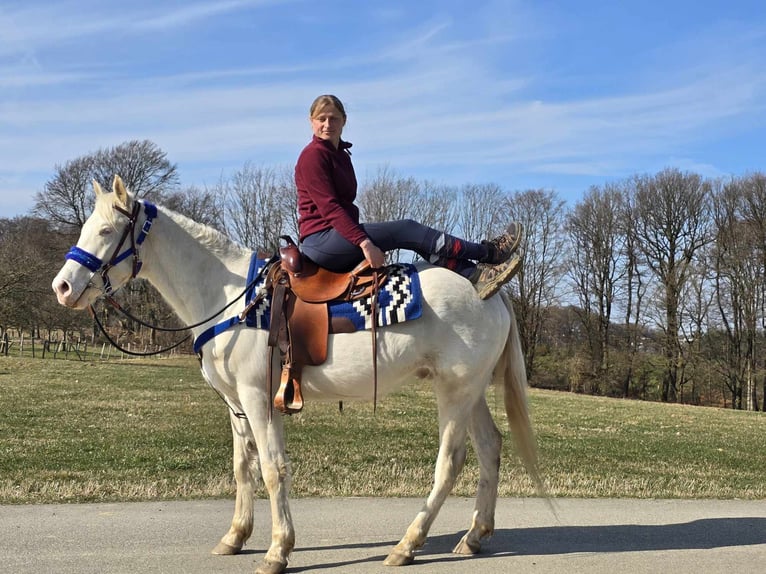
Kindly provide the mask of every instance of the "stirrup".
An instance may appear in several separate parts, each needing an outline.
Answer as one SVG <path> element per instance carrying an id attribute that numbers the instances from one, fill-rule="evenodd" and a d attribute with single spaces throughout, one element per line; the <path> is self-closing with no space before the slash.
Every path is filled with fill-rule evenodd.
<path id="1" fill-rule="evenodd" d="M 283 366 L 281 375 L 280 386 L 274 399 L 274 408 L 284 414 L 292 414 L 300 412 L 303 408 L 304 403 L 302 395 L 301 384 L 291 365 L 288 363 Z"/>

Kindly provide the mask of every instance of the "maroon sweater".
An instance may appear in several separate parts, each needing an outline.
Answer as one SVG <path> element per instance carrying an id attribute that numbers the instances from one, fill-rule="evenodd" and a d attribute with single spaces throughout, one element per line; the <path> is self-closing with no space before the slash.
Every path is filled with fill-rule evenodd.
<path id="1" fill-rule="evenodd" d="M 295 181 L 297 189 L 300 240 L 316 232 L 332 228 L 354 245 L 359 245 L 367 236 L 359 225 L 359 211 L 354 202 L 357 191 L 357 183 L 354 170 L 348 150 L 352 144 L 341 141 L 337 151 L 330 142 L 314 136 L 309 144 L 304 148 L 299 157 L 295 169 Z"/>

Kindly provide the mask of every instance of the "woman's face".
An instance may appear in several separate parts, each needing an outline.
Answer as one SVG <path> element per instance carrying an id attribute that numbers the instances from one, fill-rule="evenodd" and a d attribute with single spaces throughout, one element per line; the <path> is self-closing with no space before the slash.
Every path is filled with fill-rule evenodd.
<path id="1" fill-rule="evenodd" d="M 326 105 L 320 109 L 310 118 L 313 134 L 317 137 L 323 140 L 329 140 L 336 148 L 339 144 L 343 128 L 345 124 L 345 120 L 338 109 L 331 105 Z"/>

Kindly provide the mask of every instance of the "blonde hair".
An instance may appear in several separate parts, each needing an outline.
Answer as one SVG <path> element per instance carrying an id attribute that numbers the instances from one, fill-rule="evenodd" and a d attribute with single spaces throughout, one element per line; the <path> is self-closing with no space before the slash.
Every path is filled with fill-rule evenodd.
<path id="1" fill-rule="evenodd" d="M 345 121 L 347 118 L 346 111 L 341 101 L 335 95 L 325 94 L 326 95 L 321 95 L 316 98 L 311 105 L 310 110 L 310 118 L 314 118 L 325 106 L 334 106 L 341 114 Z"/>

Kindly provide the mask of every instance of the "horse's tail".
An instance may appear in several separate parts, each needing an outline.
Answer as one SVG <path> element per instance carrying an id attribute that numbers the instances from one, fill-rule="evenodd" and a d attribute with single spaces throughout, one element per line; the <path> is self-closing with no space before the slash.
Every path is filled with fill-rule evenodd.
<path id="1" fill-rule="evenodd" d="M 534 484 L 539 495 L 548 498 L 540 470 L 536 439 L 532 427 L 528 409 L 527 396 L 527 380 L 525 362 L 518 328 L 511 300 L 504 292 L 500 294 L 508 310 L 510 321 L 509 333 L 500 363 L 505 365 L 499 365 L 495 372 L 496 379 L 502 378 L 505 409 L 517 452 Z"/>

